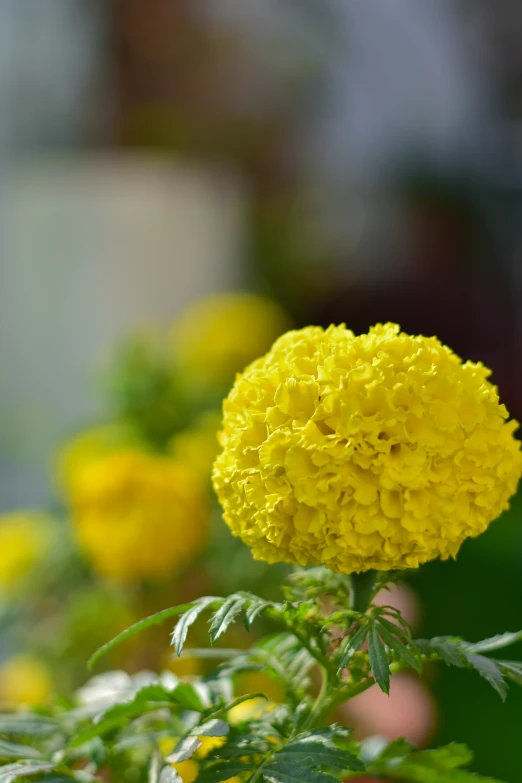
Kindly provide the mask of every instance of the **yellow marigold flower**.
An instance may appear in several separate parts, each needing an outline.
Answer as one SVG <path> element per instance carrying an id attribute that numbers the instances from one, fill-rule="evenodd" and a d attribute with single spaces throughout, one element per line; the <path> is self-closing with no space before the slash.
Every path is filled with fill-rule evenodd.
<path id="1" fill-rule="evenodd" d="M 236 372 L 242 371 L 246 365 L 268 349 L 275 339 L 289 327 L 288 317 L 275 302 L 260 296 L 243 292 L 232 292 L 213 295 L 199 301 L 185 312 L 174 326 L 172 334 L 174 347 L 183 365 L 196 376 L 217 383 L 228 383 L 232 381 Z"/>
<path id="2" fill-rule="evenodd" d="M 52 540 L 51 524 L 49 519 L 42 513 L 35 511 L 17 511 L 0 516 L 0 593 L 9 593 L 16 589 L 23 580 L 44 557 Z"/>
<path id="3" fill-rule="evenodd" d="M 7 707 L 13 707 L 23 705 L 39 705 L 44 704 L 50 700 L 53 689 L 53 685 L 51 675 L 44 663 L 28 655 L 21 655 L 11 658 L 0 666 L 0 705 Z"/>
<path id="4" fill-rule="evenodd" d="M 508 505 L 508 499 L 515 491 L 522 468 L 520 444 L 512 435 L 518 423 L 507 422 L 508 414 L 488 376 L 491 372 L 480 363 L 464 362 L 435 338 L 408 335 L 392 324 L 374 326 L 368 334 L 356 336 L 342 325 L 327 328 L 310 327 L 283 335 L 266 355 L 253 363 L 237 381 L 224 404 L 223 449 L 216 461 L 212 478 L 231 530 L 251 547 L 255 558 L 271 562 L 323 564 L 337 572 L 411 568 L 434 558 L 455 556 L 465 537 L 479 535 Z"/>
<path id="5" fill-rule="evenodd" d="M 218 433 L 222 419 L 219 414 L 212 412 L 204 415 L 190 428 L 179 433 L 172 438 L 169 444 L 169 452 L 196 476 L 208 484 L 210 480 L 213 463 L 219 451 Z"/>
<path id="6" fill-rule="evenodd" d="M 107 455 L 128 447 L 141 446 L 141 442 L 134 430 L 119 421 L 88 429 L 78 434 L 63 446 L 58 454 L 56 466 L 58 481 L 61 488 L 68 495 L 72 494 L 74 484 L 84 467 L 96 460 Z"/>
<path id="7" fill-rule="evenodd" d="M 165 578 L 195 557 L 205 544 L 208 536 L 209 515 L 200 483 L 177 461 L 165 456 L 133 450 L 127 450 L 107 456 L 85 466 L 74 485 L 72 498 L 73 518 L 79 543 L 95 570 L 101 574 L 122 583 Z"/>

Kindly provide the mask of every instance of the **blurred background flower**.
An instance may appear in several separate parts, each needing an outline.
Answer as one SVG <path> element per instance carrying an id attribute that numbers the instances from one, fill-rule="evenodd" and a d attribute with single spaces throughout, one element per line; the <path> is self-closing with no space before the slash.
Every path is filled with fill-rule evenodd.
<path id="1" fill-rule="evenodd" d="M 2 261 L 0 353 L 0 512 L 46 508 L 57 536 L 42 544 L 36 527 L 18 539 L 0 522 L 0 665 L 23 655 L 49 669 L 55 688 L 67 694 L 85 679 L 85 655 L 134 618 L 205 592 L 220 593 L 240 586 L 273 595 L 284 571 L 257 565 L 220 522 L 205 475 L 214 452 L 224 386 L 289 325 L 344 323 L 359 334 L 378 321 L 396 321 L 409 333 L 435 334 L 464 357 L 488 364 L 511 414 L 522 416 L 521 213 L 522 20 L 517 2 L 401 0 L 390 6 L 376 0 L 273 1 L 106 0 L 5 0 L 0 6 L 0 130 Z M 522 594 L 520 497 L 482 537 L 464 544 L 458 563 L 429 563 L 411 581 L 421 607 L 419 635 L 462 633 L 472 641 L 519 625 Z M 113 557 L 100 570 L 118 579 L 134 563 L 124 585 L 97 576 L 95 546 L 80 552 L 72 523 L 75 482 L 98 473 L 97 464 L 121 465 L 129 450 L 141 465 L 182 463 L 199 493 L 196 505 L 210 508 L 199 546 L 183 545 L 189 526 L 171 505 L 183 490 L 171 470 L 161 471 L 161 487 L 152 491 L 149 468 L 122 479 L 120 467 L 91 483 L 88 524 L 114 538 L 121 529 L 143 532 L 148 513 L 168 506 L 169 532 L 183 530 L 178 547 L 157 554 L 159 582 L 130 556 Z M 463 741 L 476 748 L 476 771 L 519 783 L 517 743 L 522 725 L 522 694 L 512 692 L 506 704 L 450 669 L 441 669 L 428 683 L 437 704 L 436 742 Z M 124 645 L 108 666 L 161 669 L 169 630 L 150 629 L 138 646 Z M 395 711 L 385 731 L 399 730 L 400 711 Z M 55 474 L 47 469 L 65 442 Z M 130 492 L 143 500 L 134 514 Z"/>

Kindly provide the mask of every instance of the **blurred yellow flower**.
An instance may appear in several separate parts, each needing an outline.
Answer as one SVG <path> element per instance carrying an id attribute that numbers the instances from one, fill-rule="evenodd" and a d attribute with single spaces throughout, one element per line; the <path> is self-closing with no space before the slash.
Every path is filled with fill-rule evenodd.
<path id="1" fill-rule="evenodd" d="M 0 594 L 10 593 L 15 590 L 36 565 L 44 558 L 51 544 L 52 538 L 51 520 L 42 513 L 35 511 L 17 511 L 0 516 Z"/>
<path id="2" fill-rule="evenodd" d="M 58 454 L 56 462 L 57 475 L 60 488 L 68 495 L 73 492 L 74 483 L 85 467 L 95 460 L 125 448 L 142 447 L 142 442 L 132 428 L 121 422 L 114 422 L 91 428 L 79 433 L 64 445 Z"/>
<path id="3" fill-rule="evenodd" d="M 219 451 L 218 433 L 221 423 L 221 415 L 212 411 L 200 417 L 194 426 L 175 435 L 169 443 L 169 452 L 196 476 L 206 483 L 210 482 L 213 463 Z"/>
<path id="4" fill-rule="evenodd" d="M 231 725 L 235 725 L 248 720 L 257 720 L 263 717 L 266 712 L 268 712 L 274 708 L 274 704 L 261 697 L 256 697 L 244 701 L 229 710 L 228 715 L 228 719 Z"/>
<path id="5" fill-rule="evenodd" d="M 491 372 L 480 363 L 464 362 L 435 338 L 405 335 L 395 324 L 377 325 L 367 334 L 355 336 L 343 326 L 310 327 L 283 335 L 265 357 L 254 362 L 237 380 L 224 405 L 223 448 L 214 465 L 213 481 L 230 529 L 250 546 L 255 557 L 264 561 L 321 564 L 337 572 L 411 568 L 433 558 L 455 556 L 465 537 L 479 535 L 508 505 L 509 497 L 515 492 L 522 469 L 521 445 L 512 435 L 518 424 L 508 420 L 507 408 L 500 404 L 496 388 L 487 379 Z"/>
<path id="6" fill-rule="evenodd" d="M 180 762 L 174 762 L 172 765 L 184 783 L 193 783 L 197 776 L 199 771 L 199 765 L 197 760 L 204 759 L 210 751 L 220 747 L 225 743 L 226 737 L 218 737 L 198 736 L 201 745 L 195 753 L 193 758 Z M 160 749 L 166 757 L 173 751 L 176 743 L 169 740 L 160 740 Z M 221 782 L 222 783 L 239 783 L 239 778 L 233 777 Z"/>
<path id="7" fill-rule="evenodd" d="M 74 483 L 72 497 L 73 519 L 79 544 L 95 570 L 102 575 L 123 583 L 134 582 L 146 579 L 160 580 L 165 578 L 192 560 L 206 544 L 209 531 L 209 514 L 206 503 L 205 493 L 197 480 L 177 461 L 169 457 L 135 450 L 125 450 L 94 461 L 84 467 Z"/>
<path id="8" fill-rule="evenodd" d="M 192 783 L 197 778 L 199 770 L 199 764 L 193 759 L 188 759 L 184 761 L 171 764 L 172 765 L 184 783 Z"/>
<path id="9" fill-rule="evenodd" d="M 49 669 L 39 660 L 28 655 L 20 655 L 12 658 L 0 665 L 0 704 L 3 708 L 24 705 L 39 705 L 47 703 L 50 699 L 53 691 L 53 683 Z"/>
<path id="10" fill-rule="evenodd" d="M 173 326 L 172 335 L 174 348 L 183 365 L 198 378 L 219 384 L 227 384 L 233 380 L 235 373 L 242 371 L 249 363 L 268 349 L 276 338 L 290 326 L 288 317 L 276 303 L 264 297 L 244 292 L 232 292 L 212 295 L 197 302 L 183 314 Z"/>

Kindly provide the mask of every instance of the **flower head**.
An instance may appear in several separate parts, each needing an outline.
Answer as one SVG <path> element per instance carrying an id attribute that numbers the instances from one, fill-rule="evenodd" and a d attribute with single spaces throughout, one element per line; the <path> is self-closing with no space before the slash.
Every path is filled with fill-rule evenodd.
<path id="1" fill-rule="evenodd" d="M 283 335 L 266 355 L 253 363 L 237 380 L 225 403 L 221 451 L 214 466 L 213 481 L 231 531 L 250 546 L 255 558 L 271 562 L 324 564 L 334 571 L 344 572 L 409 568 L 434 558 L 455 556 L 464 538 L 480 534 L 508 505 L 522 470 L 520 444 L 512 435 L 517 426 L 500 403 L 496 389 L 487 379 L 490 373 L 481 363 L 464 362 L 435 338 L 406 335 L 394 324 L 377 325 L 367 334 L 356 336 L 342 325 L 327 328 L 310 327 Z"/>
<path id="2" fill-rule="evenodd" d="M 59 485 L 68 496 L 72 493 L 74 485 L 84 468 L 94 461 L 127 447 L 142 447 L 142 443 L 133 429 L 120 422 L 112 422 L 82 431 L 65 444 L 59 452 L 56 465 Z"/>
<path id="3" fill-rule="evenodd" d="M 50 700 L 53 690 L 52 678 L 48 668 L 43 662 L 29 655 L 19 655 L 9 659 L 0 666 L 0 704 L 6 707 L 17 707 L 21 705 L 42 705 Z"/>
<path id="4" fill-rule="evenodd" d="M 152 579 L 156 580 L 168 577 L 172 572 L 184 566 L 200 552 L 207 540 L 209 519 L 204 492 L 199 482 L 177 461 L 168 457 L 134 450 L 124 450 L 92 462 L 84 467 L 73 487 L 72 502 L 74 523 L 79 544 L 95 569 L 101 574 L 121 583 Z"/>
<path id="5" fill-rule="evenodd" d="M 43 514 L 36 511 L 17 511 L 0 516 L 0 593 L 10 593 L 17 589 L 23 580 L 46 555 L 52 538 L 51 521 Z"/>
<path id="6" fill-rule="evenodd" d="M 216 383 L 231 383 L 236 372 L 242 371 L 246 365 L 268 349 L 275 339 L 289 327 L 288 318 L 278 305 L 270 300 L 260 296 L 243 292 L 212 295 L 199 301 L 184 313 L 174 326 L 172 334 L 174 346 L 181 361 L 189 373 Z"/>

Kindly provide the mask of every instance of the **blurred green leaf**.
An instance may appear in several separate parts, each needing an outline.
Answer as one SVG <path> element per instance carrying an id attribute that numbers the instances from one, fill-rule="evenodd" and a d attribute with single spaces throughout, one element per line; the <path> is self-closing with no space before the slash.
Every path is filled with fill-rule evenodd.
<path id="1" fill-rule="evenodd" d="M 96 651 L 91 657 L 88 662 L 89 669 L 92 669 L 97 662 L 112 649 L 131 637 L 152 626 L 161 624 L 171 617 L 182 614 L 194 606 L 194 602 L 182 605 L 168 608 L 143 619 L 126 629 Z"/>

